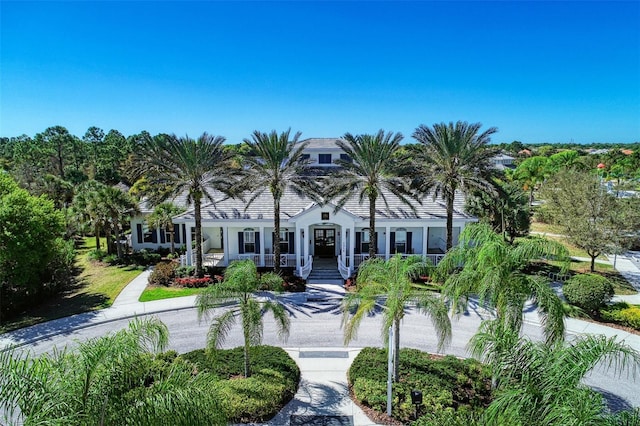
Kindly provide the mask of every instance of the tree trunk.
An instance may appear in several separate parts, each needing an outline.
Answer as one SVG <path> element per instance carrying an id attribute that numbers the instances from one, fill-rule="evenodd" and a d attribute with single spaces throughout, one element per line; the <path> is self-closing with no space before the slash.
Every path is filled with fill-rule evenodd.
<path id="1" fill-rule="evenodd" d="M 370 216 L 369 223 L 369 238 L 370 242 L 369 247 L 369 258 L 374 259 L 376 254 L 377 242 L 375 228 L 376 197 L 373 195 L 369 195 L 369 212 Z"/>
<path id="2" fill-rule="evenodd" d="M 112 236 L 111 231 L 112 230 L 108 229 L 106 231 L 106 240 L 107 250 L 107 254 L 113 254 Z"/>
<path id="3" fill-rule="evenodd" d="M 399 358 L 400 342 L 400 338 L 399 334 L 400 330 L 400 320 L 396 319 L 394 322 L 394 369 L 393 374 L 395 383 L 399 381 L 399 364 L 400 356 Z"/>
<path id="4" fill-rule="evenodd" d="M 529 206 L 531 207 L 533 205 L 534 197 L 534 186 L 531 186 L 529 197 Z"/>
<path id="5" fill-rule="evenodd" d="M 94 228 L 95 237 L 96 249 L 96 250 L 100 250 L 100 228 L 97 224 Z"/>
<path id="6" fill-rule="evenodd" d="M 247 317 L 249 316 L 246 310 L 246 304 L 245 307 L 241 308 L 243 312 L 242 315 L 243 316 L 242 320 L 244 339 L 244 370 L 245 378 L 249 378 L 251 374 L 250 365 L 250 346 L 249 325 L 244 321 L 248 321 Z"/>
<path id="7" fill-rule="evenodd" d="M 595 256 L 591 255 L 590 272 L 595 272 L 595 260 L 597 256 L 597 255 Z"/>
<path id="8" fill-rule="evenodd" d="M 446 209 L 447 218 L 446 223 L 446 251 L 448 251 L 452 248 L 453 244 L 453 221 L 454 199 L 454 192 L 447 195 L 446 204 L 447 202 Z"/>
<path id="9" fill-rule="evenodd" d="M 202 240 L 201 217 L 201 197 L 197 195 L 194 199 L 195 232 L 195 252 L 196 258 L 195 273 L 197 277 L 203 277 L 202 252 Z"/>
<path id="10" fill-rule="evenodd" d="M 274 272 L 279 275 L 280 271 L 280 253 L 281 255 L 280 246 L 280 199 L 276 196 L 274 196 L 274 253 Z"/>

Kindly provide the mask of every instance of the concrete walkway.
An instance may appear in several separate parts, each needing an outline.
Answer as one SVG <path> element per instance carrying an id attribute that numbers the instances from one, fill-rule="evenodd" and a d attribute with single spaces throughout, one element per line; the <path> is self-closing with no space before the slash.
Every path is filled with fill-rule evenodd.
<path id="1" fill-rule="evenodd" d="M 301 369 L 301 383 L 294 399 L 267 425 L 276 426 L 302 424 L 367 426 L 376 424 L 367 418 L 360 408 L 351 401 L 348 392 L 346 373 L 360 349 L 348 348 L 306 348 L 285 348 Z M 21 346 L 57 335 L 65 335 L 75 330 L 141 315 L 194 308 L 195 296 L 184 297 L 140 303 L 138 299 L 145 288 L 150 271 L 145 271 L 133 280 L 116 299 L 111 307 L 98 311 L 80 314 L 56 320 L 0 335 L 0 350 L 9 346 Z M 615 336 L 640 352 L 640 336 L 592 322 L 568 318 L 566 322 L 567 332 L 577 334 L 588 333 Z M 305 301 L 322 300 L 333 300 L 337 303 L 344 293 L 342 286 L 313 284 L 308 286 L 308 291 L 304 297 Z M 625 256 L 617 256 L 616 269 L 632 283 L 636 289 L 640 290 L 640 270 L 632 260 Z M 532 307 L 525 312 L 525 322 L 532 324 L 540 324 L 537 314 Z M 615 300 L 624 300 L 630 303 L 640 304 L 640 295 L 632 296 L 617 296 Z M 316 417 L 324 416 L 323 420 Z"/>

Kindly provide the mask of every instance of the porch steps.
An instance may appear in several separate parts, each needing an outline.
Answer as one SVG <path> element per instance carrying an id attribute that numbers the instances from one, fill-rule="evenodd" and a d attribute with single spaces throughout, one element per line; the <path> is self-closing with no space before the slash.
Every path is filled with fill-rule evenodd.
<path id="1" fill-rule="evenodd" d="M 313 269 L 307 279 L 307 284 L 326 284 L 343 285 L 344 281 L 337 268 L 337 261 L 334 257 L 333 259 L 314 259 Z"/>

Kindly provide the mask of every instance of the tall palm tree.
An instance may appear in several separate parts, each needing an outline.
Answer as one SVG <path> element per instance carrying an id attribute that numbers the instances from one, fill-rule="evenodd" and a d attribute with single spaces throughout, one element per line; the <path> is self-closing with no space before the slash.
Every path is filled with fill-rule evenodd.
<path id="1" fill-rule="evenodd" d="M 268 311 L 272 312 L 276 321 L 279 336 L 286 340 L 289 333 L 290 321 L 283 306 L 276 301 L 256 297 L 255 292 L 261 287 L 256 266 L 252 260 L 233 261 L 225 271 L 223 282 L 206 288 L 204 292 L 200 293 L 196 300 L 199 319 L 211 310 L 226 305 L 230 302 L 235 303 L 231 308 L 213 318 L 208 334 L 207 345 L 210 349 L 218 348 L 223 344 L 231 328 L 240 317 L 244 341 L 244 363 L 245 377 L 250 377 L 251 373 L 249 350 L 251 346 L 260 344 L 263 333 L 263 314 Z"/>
<path id="2" fill-rule="evenodd" d="M 297 132 L 290 140 L 290 129 L 279 134 L 274 130 L 269 133 L 254 131 L 251 138 L 244 140 L 250 150 L 250 154 L 245 156 L 246 168 L 242 188 L 252 193 L 246 205 L 247 209 L 264 191 L 269 190 L 273 198 L 274 216 L 274 269 L 276 273 L 280 271 L 280 201 L 286 190 L 290 189 L 301 195 L 305 195 L 313 199 L 317 199 L 318 187 L 314 179 L 308 174 L 309 168 L 309 160 L 302 155 L 308 143 L 297 143 L 301 133 Z"/>
<path id="3" fill-rule="evenodd" d="M 148 227 L 162 229 L 166 231 L 169 231 L 171 247 L 171 254 L 175 253 L 175 247 L 173 227 L 173 217 L 182 213 L 184 209 L 175 205 L 175 204 L 168 202 L 160 204 L 154 208 L 154 211 L 147 218 Z"/>
<path id="4" fill-rule="evenodd" d="M 100 234 L 106 225 L 108 220 L 102 207 L 102 201 L 100 200 L 99 193 L 105 186 L 105 185 L 94 180 L 90 180 L 79 185 L 73 201 L 72 206 L 81 221 L 92 227 L 93 232 L 95 236 L 96 249 L 100 251 Z"/>
<path id="5" fill-rule="evenodd" d="M 217 379 L 210 374 L 201 373 L 193 377 L 193 366 L 182 362 L 173 362 L 161 371 L 162 362 L 155 355 L 168 344 L 168 332 L 166 326 L 156 319 L 132 320 L 128 328 L 106 336 L 81 342 L 74 351 L 64 350 L 35 356 L 10 350 L 0 352 L 0 409 L 21 424 L 62 424 L 90 425 L 119 424 L 126 418 L 127 424 L 182 425 L 224 425 L 227 421 L 221 414 L 219 401 L 210 384 Z"/>
<path id="6" fill-rule="evenodd" d="M 342 208 L 356 193 L 361 204 L 366 198 L 369 205 L 369 229 L 370 235 L 369 258 L 375 257 L 376 251 L 375 224 L 376 204 L 379 197 L 388 206 L 388 193 L 392 194 L 412 209 L 411 199 L 412 195 L 409 186 L 408 180 L 399 176 L 402 163 L 400 156 L 400 142 L 403 138 L 402 134 L 379 130 L 378 134 L 372 135 L 368 134 L 354 135 L 347 133 L 337 143 L 349 159 L 339 159 L 335 161 L 342 169 L 331 179 L 327 193 L 329 199 L 336 199 L 336 210 Z"/>
<path id="7" fill-rule="evenodd" d="M 446 249 L 449 250 L 453 244 L 453 219 L 455 195 L 457 190 L 468 193 L 474 190 L 481 190 L 491 193 L 495 192 L 489 177 L 491 170 L 491 159 L 498 151 L 489 147 L 490 136 L 497 132 L 497 128 L 492 127 L 479 134 L 481 123 L 470 123 L 459 121 L 455 123 L 436 123 L 431 128 L 421 124 L 412 135 L 419 143 L 416 160 L 422 171 L 419 178 L 415 182 L 423 192 L 432 191 L 434 199 L 440 195 L 445 202 L 447 215 L 446 228 Z"/>
<path id="8" fill-rule="evenodd" d="M 382 333 L 385 343 L 390 344 L 387 332 L 391 326 L 394 330 L 395 359 L 393 376 L 395 381 L 399 379 L 398 367 L 399 363 L 400 333 L 400 324 L 408 308 L 413 307 L 421 313 L 429 316 L 434 324 L 437 335 L 439 349 L 451 339 L 451 326 L 447 312 L 447 308 L 442 299 L 438 294 L 412 282 L 412 278 L 424 273 L 430 267 L 418 256 L 411 256 L 404 259 L 400 253 L 387 260 L 371 258 L 360 265 L 357 277 L 357 291 L 353 293 L 348 293 L 343 302 L 343 318 L 342 325 L 345 330 L 344 339 L 345 345 L 355 338 L 362 319 L 379 308 L 383 310 Z"/>
<path id="9" fill-rule="evenodd" d="M 526 159 L 517 166 L 513 174 L 514 179 L 523 185 L 523 189 L 529 191 L 529 205 L 532 206 L 534 199 L 534 192 L 539 186 L 545 180 L 549 173 L 550 161 L 548 157 L 540 156 L 535 156 Z"/>
<path id="10" fill-rule="evenodd" d="M 460 237 L 460 244 L 448 252 L 437 267 L 437 275 L 444 278 L 443 294 L 452 301 L 455 310 L 465 310 L 469 296 L 478 296 L 480 303 L 495 310 L 496 318 L 508 329 L 519 331 L 523 320 L 523 311 L 528 300 L 533 300 L 537 305 L 537 309 L 542 318 L 543 329 L 547 342 L 562 340 L 564 333 L 564 314 L 562 302 L 549 285 L 548 279 L 538 276 L 530 275 L 525 271 L 532 261 L 544 258 L 553 258 L 562 261 L 564 270 L 568 269 L 569 257 L 566 248 L 561 244 L 551 240 L 533 237 L 519 240 L 515 245 L 509 244 L 487 224 L 473 224 L 466 227 Z"/>
<path id="11" fill-rule="evenodd" d="M 159 201 L 163 201 L 171 197 L 175 197 L 186 192 L 188 203 L 194 205 L 195 233 L 195 271 L 198 276 L 203 276 L 202 259 L 202 225 L 201 206 L 203 197 L 213 203 L 215 190 L 230 194 L 234 180 L 234 174 L 228 166 L 231 157 L 227 150 L 223 150 L 224 137 L 210 135 L 205 132 L 197 139 L 172 135 L 159 135 L 155 137 L 144 135 L 141 145 L 140 164 L 151 184 L 162 187 Z"/>
<path id="12" fill-rule="evenodd" d="M 640 353 L 613 338 L 594 335 L 581 335 L 568 344 L 563 341 L 547 344 L 520 337 L 517 331 L 502 327 L 500 323 L 493 321 L 485 321 L 470 343 L 473 354 L 491 365 L 499 380 L 495 399 L 483 414 L 484 425 L 546 425 L 622 424 L 616 422 L 616 417 L 608 415 L 602 395 L 581 383 L 585 376 L 598 365 L 608 369 L 613 367 L 617 374 L 622 374 L 625 368 L 630 368 L 630 372 L 635 376 L 640 365 Z"/>
<path id="13" fill-rule="evenodd" d="M 122 256 L 122 248 L 119 241 L 119 237 L 123 231 L 123 225 L 129 216 L 139 211 L 137 205 L 129 194 L 116 187 L 109 186 L 105 186 L 98 191 L 98 197 L 101 203 L 101 207 L 103 214 L 108 218 L 105 226 L 108 252 L 112 255 L 115 246 L 118 256 Z"/>

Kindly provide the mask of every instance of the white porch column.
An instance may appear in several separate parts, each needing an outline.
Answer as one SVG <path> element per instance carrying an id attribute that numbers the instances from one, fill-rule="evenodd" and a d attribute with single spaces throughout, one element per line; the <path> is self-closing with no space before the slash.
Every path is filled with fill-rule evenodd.
<path id="1" fill-rule="evenodd" d="M 185 234 L 186 232 L 185 238 L 187 253 L 187 265 L 193 265 L 193 252 L 191 234 L 191 224 L 187 223 L 185 227 Z"/>
<path id="2" fill-rule="evenodd" d="M 422 250 L 423 258 L 426 257 L 428 250 L 428 231 L 429 227 L 427 226 L 423 226 L 423 239 Z"/>
<path id="3" fill-rule="evenodd" d="M 260 260 L 260 266 L 265 266 L 265 253 L 266 249 L 265 244 L 265 237 L 264 226 L 260 226 L 259 229 L 259 234 L 260 254 L 259 252 Z"/>
<path id="4" fill-rule="evenodd" d="M 349 229 L 349 250 L 350 262 L 349 266 L 351 267 L 353 272 L 355 261 L 355 228 L 356 227 L 352 226 Z"/>
<path id="5" fill-rule="evenodd" d="M 225 262 L 224 262 L 226 266 L 228 266 L 230 262 L 229 242 L 229 238 L 228 225 L 225 224 L 222 228 L 223 230 L 223 250 Z"/>
<path id="6" fill-rule="evenodd" d="M 309 242 L 311 239 L 310 231 L 309 230 L 309 226 L 305 226 L 304 231 L 305 239 L 303 243 L 304 249 L 304 256 L 305 262 L 306 262 L 309 256 Z"/>
<path id="7" fill-rule="evenodd" d="M 390 244 L 390 226 L 386 226 L 385 237 L 385 259 L 388 260 L 390 256 L 390 249 L 391 251 Z"/>
<path id="8" fill-rule="evenodd" d="M 295 228 L 294 239 L 294 248 L 296 259 L 296 272 L 300 270 L 301 264 L 300 243 L 302 230 L 297 228 Z"/>
<path id="9" fill-rule="evenodd" d="M 347 242 L 346 232 L 347 228 L 343 226 L 341 228 L 341 242 L 340 253 L 343 257 L 343 259 L 346 264 L 346 260 L 345 258 L 347 255 L 346 240 Z"/>

